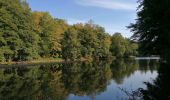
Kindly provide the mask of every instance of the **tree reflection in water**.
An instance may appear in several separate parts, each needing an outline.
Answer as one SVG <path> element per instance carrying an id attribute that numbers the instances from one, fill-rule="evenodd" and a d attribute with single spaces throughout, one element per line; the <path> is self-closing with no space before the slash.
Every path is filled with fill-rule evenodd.
<path id="1" fill-rule="evenodd" d="M 106 91 L 108 85 L 110 84 L 111 80 L 115 80 L 117 84 L 119 84 L 123 83 L 124 79 L 128 77 L 132 74 L 133 74 L 135 70 L 143 70 L 146 68 L 138 68 L 140 67 L 138 62 L 133 60 L 130 60 L 118 59 L 112 62 L 100 61 L 91 63 L 89 62 L 63 63 L 38 65 L 30 66 L 5 67 L 0 69 L 0 99 L 3 100 L 58 100 L 67 100 L 71 94 L 77 96 L 86 96 L 92 99 L 94 99 L 96 95 L 99 95 L 105 91 Z"/>
<path id="2" fill-rule="evenodd" d="M 163 63 L 160 64 L 160 68 L 158 72 L 158 76 L 154 82 L 152 83 L 146 83 L 147 87 L 147 89 L 142 89 L 141 92 L 143 96 L 142 96 L 144 100 L 170 100 L 170 85 L 169 87 L 170 83 L 170 71 L 169 73 L 170 67 L 170 62 L 168 61 L 169 62 Z"/>
<path id="3" fill-rule="evenodd" d="M 114 61 L 113 61 L 111 65 L 111 67 L 113 75 L 113 79 L 114 79 L 116 83 L 120 84 L 123 83 L 124 78 L 129 77 L 134 71 L 138 69 L 139 66 L 137 62 L 132 59 L 118 59 Z"/>

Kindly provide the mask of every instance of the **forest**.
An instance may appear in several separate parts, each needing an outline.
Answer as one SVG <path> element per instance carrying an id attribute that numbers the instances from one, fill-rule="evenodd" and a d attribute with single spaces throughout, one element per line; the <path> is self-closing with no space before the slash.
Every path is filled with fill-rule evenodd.
<path id="1" fill-rule="evenodd" d="M 145 74 L 149 64 L 149 63 L 153 63 L 149 60 L 147 63 L 147 68 L 142 67 L 125 59 L 128 62 L 124 62 L 124 58 L 129 58 L 142 55 L 148 56 L 152 55 L 156 55 L 160 57 L 160 60 L 153 64 L 160 66 L 159 68 L 152 66 L 151 70 L 155 68 L 157 73 L 157 78 L 152 80 L 152 82 L 144 82 L 147 88 L 139 88 L 138 92 L 140 93 L 139 97 L 143 100 L 170 100 L 170 77 L 169 79 L 170 73 L 170 32 L 170 0 L 138 0 L 139 5 L 137 9 L 137 18 L 134 23 L 131 23 L 128 27 L 134 35 L 130 38 L 125 38 L 118 32 L 116 32 L 112 35 L 106 32 L 104 28 L 89 19 L 89 22 L 85 23 L 79 23 L 71 25 L 67 23 L 66 19 L 55 18 L 48 12 L 36 11 L 32 11 L 28 3 L 24 0 L 0 0 L 0 65 L 5 62 L 13 62 L 32 61 L 44 59 L 60 59 L 64 61 L 73 61 L 94 60 L 98 61 L 104 59 L 110 59 L 115 58 L 117 59 L 110 63 L 95 63 L 97 62 L 89 63 L 84 62 L 76 63 L 67 63 L 71 65 L 64 65 L 60 63 L 56 65 L 50 65 L 44 68 L 45 65 L 30 68 L 18 67 L 13 67 L 0 70 L 0 93 L 1 91 L 0 98 L 7 97 L 7 100 L 15 98 L 18 99 L 24 98 L 28 95 L 33 98 L 46 96 L 44 93 L 54 98 L 63 98 L 67 97 L 68 93 L 73 93 L 79 95 L 91 95 L 91 93 L 100 93 L 106 89 L 107 85 L 107 80 L 113 79 L 120 84 L 123 82 L 125 76 L 129 76 L 136 71 L 143 70 Z M 53 95 L 57 89 L 63 94 Z M 141 74 L 138 74 L 137 79 L 142 78 Z M 134 85 L 138 81 L 132 81 Z M 50 92 L 46 93 L 49 88 Z M 132 91 L 132 94 L 137 92 Z M 19 97 L 15 97 L 16 94 Z M 129 100 L 135 100 L 134 98 Z"/>
<path id="2" fill-rule="evenodd" d="M 74 61 L 84 59 L 104 59 L 116 57 L 117 58 L 135 56 L 139 53 L 137 52 L 138 48 L 138 44 L 130 39 L 124 37 L 118 32 L 112 35 L 108 34 L 103 27 L 96 24 L 91 20 L 86 23 L 78 23 L 73 25 L 69 25 L 64 19 L 53 18 L 48 12 L 40 12 L 36 11 L 36 12 L 31 11 L 29 5 L 26 1 L 18 0 L 0 0 L 0 62 L 8 62 L 15 61 L 13 62 L 24 61 L 29 61 L 37 59 L 43 59 L 47 58 L 58 59 L 64 59 L 70 61 Z"/>

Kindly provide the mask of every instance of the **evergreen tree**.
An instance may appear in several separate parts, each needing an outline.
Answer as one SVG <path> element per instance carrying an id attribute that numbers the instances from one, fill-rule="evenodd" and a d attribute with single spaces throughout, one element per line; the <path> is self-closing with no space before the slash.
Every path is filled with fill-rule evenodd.
<path id="1" fill-rule="evenodd" d="M 167 56 L 169 55 L 170 45 L 170 24 L 170 19 L 169 21 L 170 15 L 170 10 L 169 12 L 170 5 L 170 1 L 168 0 L 140 0 L 139 2 L 140 4 L 137 15 L 138 17 L 135 23 L 130 25 L 129 27 L 134 34 L 132 38 L 137 40 L 140 42 L 141 46 L 140 46 L 143 51 L 145 51 L 145 54 L 155 54 L 163 56 Z"/>

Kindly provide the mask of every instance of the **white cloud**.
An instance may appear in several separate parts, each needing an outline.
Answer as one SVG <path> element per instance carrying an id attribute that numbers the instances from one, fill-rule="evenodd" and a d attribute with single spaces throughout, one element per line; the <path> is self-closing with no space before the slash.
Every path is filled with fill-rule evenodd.
<path id="1" fill-rule="evenodd" d="M 77 4 L 84 6 L 88 6 L 97 7 L 108 9 L 115 10 L 136 10 L 137 4 L 133 3 L 130 3 L 124 2 L 121 0 L 123 2 L 120 2 L 120 0 L 75 0 Z"/>

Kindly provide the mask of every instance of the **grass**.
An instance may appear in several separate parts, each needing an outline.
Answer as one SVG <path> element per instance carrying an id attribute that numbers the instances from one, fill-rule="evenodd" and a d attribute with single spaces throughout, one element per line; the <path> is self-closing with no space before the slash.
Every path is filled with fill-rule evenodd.
<path id="1" fill-rule="evenodd" d="M 64 59 L 60 58 L 40 58 L 38 59 L 37 59 L 29 61 L 17 61 L 19 62 L 14 61 L 4 62 L 0 62 L 0 65 L 31 65 L 36 64 L 49 63 L 55 63 L 68 62 L 73 62 L 71 61 L 65 61 Z M 82 58 L 78 60 L 75 61 L 92 61 L 92 58 Z"/>
<path id="2" fill-rule="evenodd" d="M 59 58 L 56 59 L 52 58 L 42 58 L 40 59 L 28 61 L 21 61 L 17 62 L 13 61 L 7 62 L 0 62 L 0 65 L 24 65 L 33 64 L 46 63 L 51 63 L 60 62 L 64 62 L 64 60 Z"/>
<path id="3" fill-rule="evenodd" d="M 59 58 L 41 58 L 37 59 L 29 61 L 17 61 L 19 62 L 15 61 L 4 62 L 0 62 L 0 65 L 31 65 L 36 64 L 51 63 L 56 63 L 69 62 L 73 62 L 71 60 L 67 61 L 63 60 L 65 59 Z M 83 58 L 83 57 L 78 60 L 75 61 L 87 61 L 92 62 L 94 59 L 91 57 L 85 57 Z"/>

